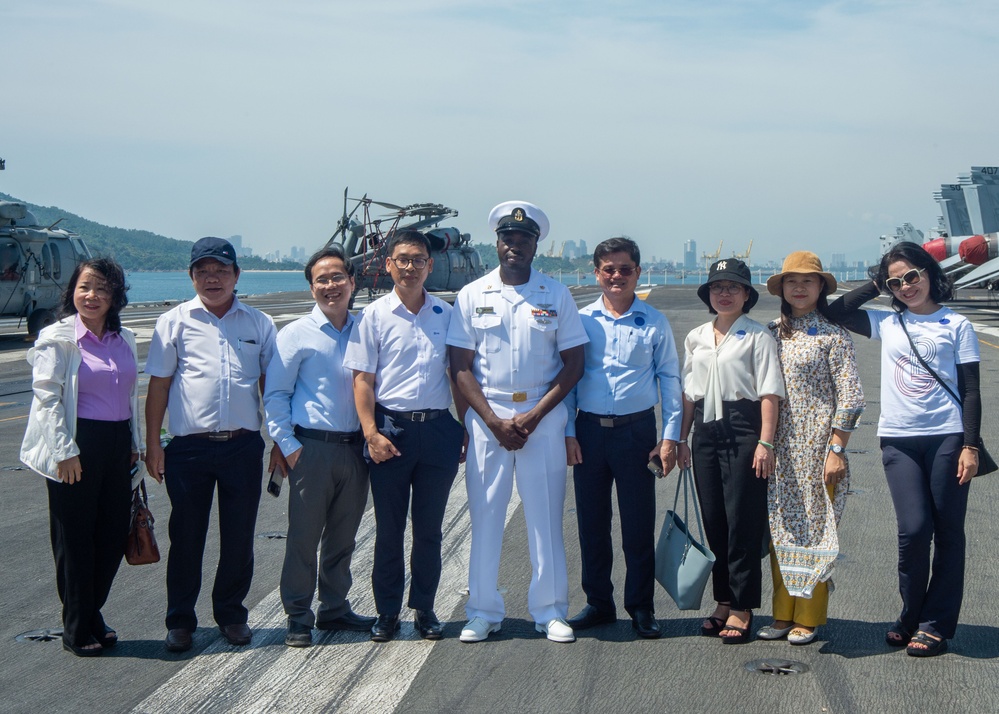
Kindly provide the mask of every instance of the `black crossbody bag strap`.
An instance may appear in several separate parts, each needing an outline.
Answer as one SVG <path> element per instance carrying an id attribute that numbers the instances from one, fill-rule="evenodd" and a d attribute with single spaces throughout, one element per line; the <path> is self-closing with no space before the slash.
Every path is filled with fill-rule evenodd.
<path id="1" fill-rule="evenodd" d="M 901 314 L 897 315 L 900 324 L 904 332 L 917 359 L 924 369 L 931 375 L 959 406 L 963 406 L 963 402 L 956 394 L 926 362 L 920 354 L 906 327 L 904 319 Z"/>

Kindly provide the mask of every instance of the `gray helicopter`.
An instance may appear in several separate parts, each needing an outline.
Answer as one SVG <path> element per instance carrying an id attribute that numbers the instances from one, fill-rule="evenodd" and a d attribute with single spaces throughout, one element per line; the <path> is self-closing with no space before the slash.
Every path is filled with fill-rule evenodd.
<path id="1" fill-rule="evenodd" d="M 56 320 L 60 298 L 70 276 L 78 263 L 92 257 L 89 248 L 77 233 L 56 228 L 56 223 L 46 227 L 39 226 L 37 220 L 24 203 L 0 200 L 0 316 L 27 318 L 27 331 L 33 335 Z"/>
<path id="2" fill-rule="evenodd" d="M 387 245 L 394 232 L 409 229 L 421 230 L 426 235 L 431 245 L 433 268 L 425 283 L 426 290 L 438 292 L 456 291 L 485 274 L 479 255 L 470 243 L 470 235 L 452 227 L 438 227 L 441 221 L 458 216 L 457 211 L 438 204 L 425 203 L 402 206 L 370 199 L 366 195 L 359 199 L 349 198 L 346 188 L 344 194 L 343 214 L 333 235 L 326 244 L 339 243 L 355 267 L 355 294 L 364 288 L 371 294 L 378 291 L 391 289 L 393 283 L 385 267 Z M 387 216 L 371 217 L 372 205 L 392 211 Z M 348 214 L 349 201 L 355 202 Z"/>

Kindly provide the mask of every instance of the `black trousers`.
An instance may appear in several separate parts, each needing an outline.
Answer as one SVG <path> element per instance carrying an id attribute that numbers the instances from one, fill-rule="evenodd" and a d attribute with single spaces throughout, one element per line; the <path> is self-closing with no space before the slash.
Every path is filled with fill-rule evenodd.
<path id="1" fill-rule="evenodd" d="M 372 577 L 372 587 L 378 614 L 390 615 L 400 613 L 405 587 L 404 537 L 412 497 L 412 547 L 410 561 L 411 578 L 408 607 L 420 610 L 433 609 L 442 569 L 442 524 L 450 490 L 457 472 L 464 432 L 462 426 L 448 414 L 426 422 L 412 422 L 377 411 L 375 416 L 378 429 L 393 442 L 402 455 L 380 463 L 369 462 L 369 476 L 376 523 L 376 536 Z"/>
<path id="2" fill-rule="evenodd" d="M 165 481 L 172 508 L 169 523 L 170 546 L 167 567 L 167 628 L 195 630 L 198 623 L 195 609 L 202 582 L 202 563 L 214 493 L 218 488 L 220 549 L 212 596 L 214 620 L 220 625 L 247 623 L 248 612 L 243 603 L 251 584 L 254 561 L 254 531 L 261 490 L 264 443 L 259 433 L 250 433 L 222 443 L 194 437 L 174 437 L 165 450 Z"/>
<path id="3" fill-rule="evenodd" d="M 107 599 L 122 558 L 129 525 L 131 496 L 130 480 L 131 432 L 129 421 L 114 422 L 78 419 L 76 441 L 80 450 L 81 480 L 73 484 L 46 479 L 50 516 L 50 536 L 56 568 L 57 589 L 63 605 L 63 638 L 68 644 L 78 647 L 88 644 L 92 637 L 103 637 L 105 624 L 101 611 Z"/>
<path id="4" fill-rule="evenodd" d="M 964 527 L 970 484 L 960 485 L 957 478 L 957 464 L 964 441 L 964 433 L 881 439 L 882 460 L 898 523 L 898 559 L 899 589 L 903 605 L 899 620 L 907 630 L 914 632 L 918 629 L 945 639 L 954 637 L 963 597 L 966 541 Z"/>
<path id="5" fill-rule="evenodd" d="M 640 609 L 654 610 L 655 532 L 656 509 L 655 496 L 655 476 L 647 469 L 648 455 L 657 443 L 655 415 L 651 413 L 645 418 L 617 427 L 602 427 L 598 422 L 576 419 L 576 431 L 582 454 L 582 463 L 573 467 L 576 509 L 582 564 L 582 586 L 588 604 L 604 612 L 615 611 L 612 579 L 613 552 L 612 533 L 612 490 L 616 487 L 626 571 L 624 594 L 624 608 L 631 614 Z"/>
<path id="6" fill-rule="evenodd" d="M 761 606 L 762 574 L 761 559 L 765 553 L 768 535 L 767 480 L 756 477 L 752 461 L 759 439 L 762 419 L 760 402 L 747 400 L 723 403 L 723 417 L 706 425 L 703 421 L 703 400 L 695 403 L 694 431 L 691 443 L 694 474 L 709 546 L 717 558 L 712 571 L 713 593 L 715 601 L 730 603 L 734 610 L 748 610 Z"/>

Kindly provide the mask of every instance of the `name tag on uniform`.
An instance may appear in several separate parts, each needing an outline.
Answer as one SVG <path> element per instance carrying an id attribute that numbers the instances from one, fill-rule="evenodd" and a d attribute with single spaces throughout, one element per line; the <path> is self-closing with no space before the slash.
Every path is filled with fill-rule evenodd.
<path id="1" fill-rule="evenodd" d="M 476 308 L 476 314 L 480 315 L 489 314 L 495 314 L 494 308 L 490 306 L 485 307 L 480 307 Z"/>

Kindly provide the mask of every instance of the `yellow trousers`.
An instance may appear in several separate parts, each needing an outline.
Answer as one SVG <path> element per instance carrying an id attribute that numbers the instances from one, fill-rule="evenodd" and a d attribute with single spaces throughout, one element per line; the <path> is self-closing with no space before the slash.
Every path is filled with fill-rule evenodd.
<path id="1" fill-rule="evenodd" d="M 775 620 L 792 622 L 806 627 L 813 628 L 826 624 L 828 607 L 828 581 L 816 583 L 811 598 L 804 598 L 791 596 L 786 589 L 779 568 L 775 552 L 771 544 L 770 551 L 770 560 L 773 584 L 773 616 Z M 831 499 L 833 487 L 828 487 Z"/>

